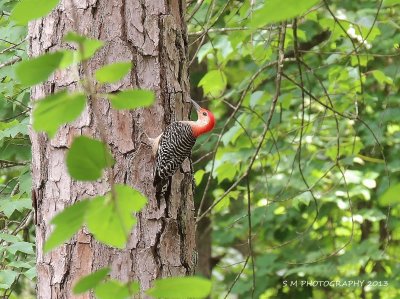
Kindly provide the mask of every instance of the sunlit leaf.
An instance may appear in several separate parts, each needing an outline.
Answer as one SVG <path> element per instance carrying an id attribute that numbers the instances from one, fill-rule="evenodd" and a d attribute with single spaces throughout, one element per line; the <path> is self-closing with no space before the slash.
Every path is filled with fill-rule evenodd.
<path id="1" fill-rule="evenodd" d="M 211 282 L 206 279 L 198 277 L 172 277 L 156 280 L 153 288 L 149 289 L 146 293 L 151 296 L 155 298 L 175 299 L 184 298 L 203 298 L 207 297 L 210 293 L 211 289 Z"/>
<path id="2" fill-rule="evenodd" d="M 94 288 L 105 278 L 106 278 L 110 271 L 110 269 L 108 268 L 102 268 L 80 279 L 75 285 L 73 289 L 73 293 L 76 294 L 80 294 L 88 291 L 93 288 Z"/>
<path id="3" fill-rule="evenodd" d="M 132 66 L 133 65 L 129 62 L 120 62 L 111 64 L 102 67 L 95 72 L 95 77 L 98 82 L 103 83 L 112 83 L 120 80 L 131 70 Z"/>
<path id="4" fill-rule="evenodd" d="M 273 23 L 281 21 L 299 16 L 303 14 L 313 6 L 321 0 L 286 0 L 283 2 L 280 0 L 267 0 L 261 9 L 255 11 L 252 15 L 250 19 L 250 27 L 262 27 L 267 25 Z"/>
<path id="5" fill-rule="evenodd" d="M 105 244 L 119 248 L 124 248 L 133 225 L 136 224 L 136 217 L 132 214 L 141 210 L 148 200 L 139 192 L 126 185 L 115 185 L 115 198 L 112 198 L 110 192 L 105 196 L 99 196 L 92 200 L 90 208 L 87 215 L 87 224 L 89 229 L 93 234 L 97 240 Z"/>
<path id="6" fill-rule="evenodd" d="M 393 79 L 387 76 L 380 70 L 376 70 L 372 71 L 372 74 L 377 81 L 378 81 L 380 85 L 381 83 L 382 85 L 387 84 L 392 85 L 393 83 Z"/>
<path id="7" fill-rule="evenodd" d="M 222 164 L 218 166 L 219 167 L 215 169 L 215 174 L 217 178 L 219 183 L 220 183 L 224 180 L 227 179 L 230 181 L 232 181 L 236 174 L 237 170 L 237 168 L 233 164 L 226 162 Z"/>
<path id="8" fill-rule="evenodd" d="M 46 80 L 59 66 L 64 54 L 61 52 L 52 52 L 54 53 L 49 53 L 24 61 L 20 62 L 15 69 L 17 77 L 21 82 L 23 84 L 27 86 L 31 86 L 39 83 Z"/>
<path id="9" fill-rule="evenodd" d="M 384 206 L 388 206 L 394 204 L 400 203 L 400 183 L 397 184 L 392 186 L 388 189 L 385 192 L 379 199 L 379 203 Z"/>
<path id="10" fill-rule="evenodd" d="M 60 69 L 64 69 L 70 66 L 79 62 L 79 55 L 77 51 L 71 50 L 64 50 L 63 52 L 62 50 L 63 56 L 59 66 Z"/>
<path id="11" fill-rule="evenodd" d="M 65 241 L 70 239 L 83 225 L 84 221 L 85 214 L 89 205 L 89 200 L 82 200 L 66 208 L 52 219 L 51 223 L 55 225 L 53 232 L 47 240 L 44 246 L 44 250 L 47 252 L 51 250 L 61 244 Z"/>
<path id="12" fill-rule="evenodd" d="M 20 0 L 15 6 L 12 12 L 10 17 L 17 22 L 22 25 L 26 25 L 30 21 L 35 19 L 40 18 L 48 14 L 52 10 L 56 7 L 60 0 Z"/>
<path id="13" fill-rule="evenodd" d="M 206 172 L 202 169 L 200 169 L 197 171 L 196 172 L 194 176 L 197 187 L 198 186 L 200 185 L 205 173 Z"/>
<path id="14" fill-rule="evenodd" d="M 198 85 L 199 86 L 203 88 L 205 94 L 207 94 L 213 96 L 220 96 L 225 89 L 227 84 L 227 80 L 226 76 L 224 72 L 220 70 L 212 70 L 207 73 L 200 81 Z"/>
<path id="15" fill-rule="evenodd" d="M 72 93 L 70 94 L 65 91 L 62 91 L 35 102 L 33 114 L 33 126 L 36 131 L 42 131 L 47 132 L 50 138 L 54 137 L 55 134 L 60 126 L 76 119 L 80 115 L 84 108 L 86 103 L 86 96 L 81 93 Z"/>
<path id="16" fill-rule="evenodd" d="M 110 99 L 111 104 L 114 109 L 133 109 L 141 107 L 147 107 L 153 104 L 155 98 L 153 92 L 148 90 L 132 89 L 134 90 L 124 90 L 120 92 L 113 94 L 109 94 L 105 95 Z"/>
<path id="17" fill-rule="evenodd" d="M 78 44 L 79 60 L 86 60 L 92 57 L 99 49 L 103 47 L 104 43 L 103 41 L 96 39 L 94 39 L 80 35 L 74 32 L 69 32 L 68 34 L 64 36 L 64 40 L 68 42 L 74 42 Z"/>
<path id="18" fill-rule="evenodd" d="M 97 286 L 95 289 L 95 294 L 98 299 L 124 299 L 136 294 L 139 292 L 139 283 L 135 282 L 128 284 L 123 284 L 116 280 L 111 280 Z"/>
<path id="19" fill-rule="evenodd" d="M 112 166 L 114 161 L 106 146 L 101 141 L 82 136 L 80 136 L 75 138 L 67 155 L 66 161 L 69 174 L 76 180 L 90 181 L 99 179 L 102 175 L 103 170 L 107 167 Z"/>

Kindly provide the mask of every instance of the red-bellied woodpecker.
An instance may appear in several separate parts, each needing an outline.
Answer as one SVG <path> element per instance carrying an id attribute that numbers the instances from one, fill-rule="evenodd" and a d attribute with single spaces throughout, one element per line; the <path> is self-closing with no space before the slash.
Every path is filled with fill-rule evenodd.
<path id="1" fill-rule="evenodd" d="M 180 167 L 186 158 L 190 156 L 197 137 L 212 130 L 215 124 L 215 119 L 213 114 L 209 111 L 200 107 L 196 102 L 191 99 L 190 98 L 197 112 L 198 117 L 198 121 L 176 121 L 167 126 L 164 132 L 155 138 L 149 138 L 156 161 L 153 186 L 154 185 L 156 189 L 156 198 L 159 207 L 161 198 L 164 197 L 170 183 L 170 179 Z"/>

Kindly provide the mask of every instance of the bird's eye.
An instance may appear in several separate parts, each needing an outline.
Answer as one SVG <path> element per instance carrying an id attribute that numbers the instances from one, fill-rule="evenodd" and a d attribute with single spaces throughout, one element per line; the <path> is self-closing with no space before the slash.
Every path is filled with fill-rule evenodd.
<path id="1" fill-rule="evenodd" d="M 205 112 L 201 113 L 204 115 L 202 116 L 207 116 L 207 113 Z"/>

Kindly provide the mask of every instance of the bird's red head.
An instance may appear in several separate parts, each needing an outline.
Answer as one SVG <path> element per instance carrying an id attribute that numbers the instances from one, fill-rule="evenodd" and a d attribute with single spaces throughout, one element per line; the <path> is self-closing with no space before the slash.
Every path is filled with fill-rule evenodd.
<path id="1" fill-rule="evenodd" d="M 192 124 L 192 128 L 194 136 L 197 138 L 197 137 L 210 131 L 214 128 L 215 122 L 215 118 L 212 112 L 200 107 L 196 102 L 191 99 L 190 99 L 192 102 L 197 112 L 198 118 L 198 120 Z"/>

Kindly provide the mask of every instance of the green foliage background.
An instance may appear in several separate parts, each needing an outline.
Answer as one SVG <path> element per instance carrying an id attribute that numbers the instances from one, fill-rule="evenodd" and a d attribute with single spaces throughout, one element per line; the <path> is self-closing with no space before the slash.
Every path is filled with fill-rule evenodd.
<path id="1" fill-rule="evenodd" d="M 199 139 L 194 152 L 197 206 L 201 206 L 197 219 L 212 218 L 211 226 L 200 235 L 212 231 L 212 254 L 220 259 L 213 270 L 213 299 L 236 294 L 241 298 L 399 298 L 400 292 L 399 273 L 400 154 L 399 48 L 400 0 L 376 1 L 235 1 L 205 0 L 188 2 L 187 16 L 189 32 L 192 89 L 197 99 L 202 98 L 201 104 L 214 112 L 218 121 L 214 133 Z M 11 20 L 9 14 L 18 1 L 4 0 L 0 2 L 0 187 L 0 289 L 7 298 L 34 298 L 34 227 L 32 223 L 30 180 L 30 145 L 27 135 L 30 112 L 29 91 L 16 76 L 16 62 L 26 59 L 26 27 Z M 342 282 L 364 280 L 364 287 L 328 287 L 294 286 L 297 281 L 333 281 Z M 118 106 L 130 92 L 123 92 L 112 100 L 116 108 L 136 108 Z M 117 282 L 110 280 L 99 290 L 99 294 L 109 288 L 122 288 Z M 70 236 L 70 232 L 61 232 L 62 238 L 54 241 L 54 247 Z M 40 128 L 53 135 L 57 128 Z M 100 72 L 100 80 L 114 80 Z"/>
<path id="2" fill-rule="evenodd" d="M 399 91 L 399 15 L 400 1 L 273 1 L 203 1 L 200 7 L 193 3 L 189 12 L 191 51 L 193 58 L 191 83 L 201 88 L 210 108 L 217 114 L 218 126 L 212 137 L 204 137 L 195 155 L 198 159 L 210 151 L 211 155 L 195 164 L 198 187 L 197 202 L 211 198 L 213 209 L 204 208 L 199 214 L 211 212 L 213 255 L 223 257 L 213 270 L 214 298 L 223 298 L 228 290 L 242 298 L 361 298 L 399 298 L 399 290 L 399 177 L 400 104 Z M 349 281 L 365 280 L 366 287 L 290 287 L 290 281 Z M 277 63 L 279 46 L 285 54 L 279 97 L 269 127 L 267 123 L 276 91 Z M 292 19 L 287 22 L 284 46 L 279 42 L 279 34 L 282 30 L 282 17 L 292 16 L 292 9 L 302 12 L 295 25 Z M 255 161 L 249 171 L 249 164 L 256 153 Z M 268 129 L 264 139 L 263 133 L 267 125 Z"/>

